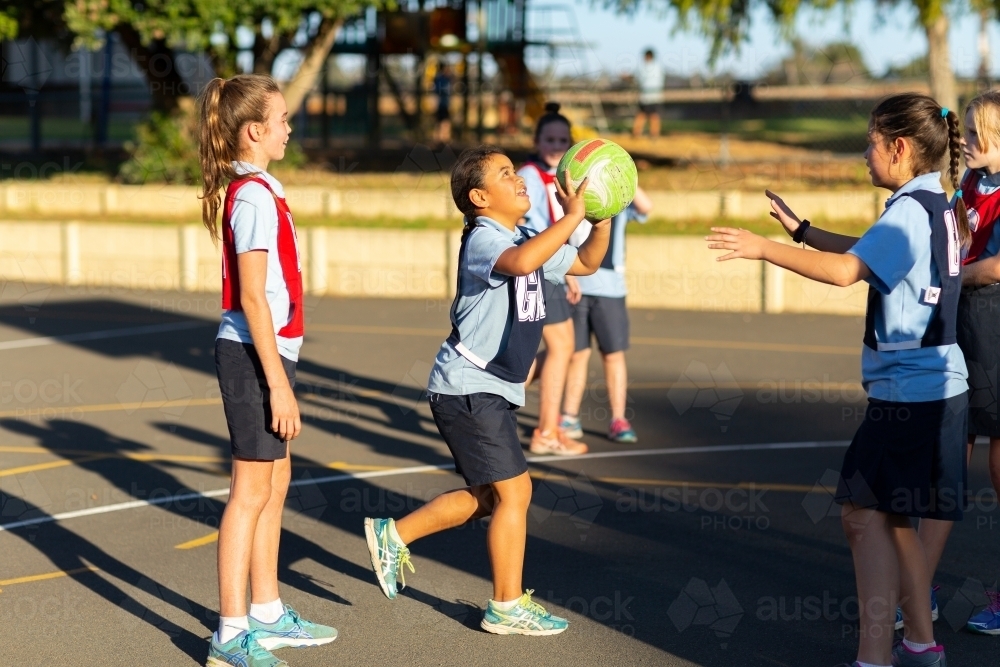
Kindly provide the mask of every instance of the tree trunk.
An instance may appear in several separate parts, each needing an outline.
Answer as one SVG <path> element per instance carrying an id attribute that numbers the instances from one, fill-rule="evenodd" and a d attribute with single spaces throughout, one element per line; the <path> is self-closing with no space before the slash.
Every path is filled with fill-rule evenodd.
<path id="1" fill-rule="evenodd" d="M 979 64 L 977 72 L 978 83 L 982 90 L 989 90 L 991 86 L 990 79 L 990 65 L 991 59 L 989 33 L 990 12 L 986 8 L 979 11 L 980 25 L 977 45 L 977 49 L 979 58 Z"/>
<path id="2" fill-rule="evenodd" d="M 304 49 L 303 60 L 297 72 L 284 88 L 283 93 L 287 106 L 289 117 L 293 117 L 300 109 L 309 91 L 314 87 L 316 80 L 333 45 L 342 22 L 341 19 L 324 18 L 320 25 L 316 36 Z"/>
<path id="3" fill-rule="evenodd" d="M 138 33 L 129 23 L 118 24 L 116 29 L 136 65 L 144 74 L 150 90 L 153 110 L 171 115 L 178 110 L 181 98 L 189 98 L 197 92 L 190 89 L 178 72 L 173 50 L 162 41 L 156 41 L 144 46 Z"/>
<path id="4" fill-rule="evenodd" d="M 949 19 L 945 13 L 941 12 L 938 16 L 925 25 L 928 47 L 929 86 L 931 96 L 941 105 L 957 112 L 958 103 L 954 73 L 951 67 L 948 40 Z"/>

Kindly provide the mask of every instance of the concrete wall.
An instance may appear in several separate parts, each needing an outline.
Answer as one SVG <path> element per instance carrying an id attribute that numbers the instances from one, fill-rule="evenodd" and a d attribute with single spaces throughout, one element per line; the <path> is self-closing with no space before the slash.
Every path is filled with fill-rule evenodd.
<path id="1" fill-rule="evenodd" d="M 175 219 L 186 222 L 200 219 L 200 203 L 196 187 L 159 185 L 129 186 L 101 184 L 62 184 L 9 181 L 0 185 L 0 217 L 15 218 L 20 214 L 73 217 L 86 216 L 113 216 L 140 219 Z M 316 186 L 297 187 L 287 186 L 286 196 L 292 210 L 302 218 L 345 216 L 353 218 L 388 217 L 413 218 L 460 218 L 447 188 L 420 190 L 394 188 L 374 189 L 333 189 Z M 766 217 L 769 211 L 769 200 L 760 192 L 745 192 L 736 190 L 681 191 L 650 191 L 657 217 L 673 220 L 716 218 L 722 216 L 732 219 L 758 219 Z M 795 210 L 809 211 L 813 218 L 831 220 L 875 220 L 881 212 L 886 196 L 869 188 L 855 190 L 781 193 Z"/>
<path id="2" fill-rule="evenodd" d="M 78 285 L 111 286 L 135 290 L 177 289 L 198 292 L 219 292 L 221 257 L 204 229 L 197 225 L 160 225 L 136 223 L 24 222 L 0 222 L 0 276 L 5 294 L 23 284 L 33 282 Z M 630 235 L 626 280 L 630 290 L 629 303 L 637 307 L 742 312 L 783 312 L 864 314 L 865 290 L 858 286 L 846 289 L 820 285 L 763 263 L 742 260 L 715 262 L 718 252 L 708 250 L 700 237 Z M 299 239 L 306 290 L 318 295 L 430 298 L 447 298 L 454 293 L 460 231 L 300 227 Z"/>

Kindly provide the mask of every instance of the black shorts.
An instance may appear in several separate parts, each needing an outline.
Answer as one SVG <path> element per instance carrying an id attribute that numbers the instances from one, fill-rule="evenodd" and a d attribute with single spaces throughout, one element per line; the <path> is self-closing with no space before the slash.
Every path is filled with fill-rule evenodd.
<path id="1" fill-rule="evenodd" d="M 439 106 L 436 111 L 436 120 L 439 122 L 447 120 L 450 120 L 450 111 L 448 106 Z"/>
<path id="2" fill-rule="evenodd" d="M 271 430 L 271 412 L 267 382 L 259 357 L 253 345 L 225 339 L 217 339 L 215 352 L 217 373 L 230 436 L 232 456 L 236 458 L 256 460 L 276 460 L 285 458 L 287 453 L 287 443 Z M 281 357 L 282 364 L 291 386 L 295 384 L 295 362 Z"/>
<path id="3" fill-rule="evenodd" d="M 966 392 L 950 398 L 933 401 L 904 403 L 869 399 L 864 420 L 845 455 L 835 501 L 898 515 L 955 521 L 960 520 L 967 505 L 966 424 L 968 399 Z"/>
<path id="4" fill-rule="evenodd" d="M 998 383 L 997 369 L 1000 365 L 1000 283 L 975 289 L 964 289 L 959 302 L 957 336 L 959 345 L 964 353 L 969 375 L 969 435 L 1000 437 L 1000 422 L 998 418 Z"/>
<path id="5" fill-rule="evenodd" d="M 565 284 L 556 284 L 546 280 L 544 282 L 544 295 L 546 311 L 545 325 L 557 324 L 569 320 L 572 316 L 572 307 L 568 300 Z"/>
<path id="6" fill-rule="evenodd" d="M 527 464 L 517 432 L 516 406 L 500 396 L 488 393 L 475 393 L 467 395 L 454 395 L 431 393 L 428 398 L 433 416 L 439 431 L 449 448 L 455 460 L 457 471 L 469 486 L 482 486 L 516 477 L 527 471 Z"/>
<path id="7" fill-rule="evenodd" d="M 660 111 L 660 105 L 657 103 L 641 103 L 641 101 L 638 105 L 640 113 L 650 115 L 658 115 Z"/>
<path id="8" fill-rule="evenodd" d="M 619 298 L 583 295 L 580 302 L 575 306 L 573 318 L 575 342 L 575 350 L 580 351 L 589 348 L 592 334 L 596 337 L 600 351 L 605 354 L 627 350 L 629 346 L 629 321 L 624 297 Z"/>

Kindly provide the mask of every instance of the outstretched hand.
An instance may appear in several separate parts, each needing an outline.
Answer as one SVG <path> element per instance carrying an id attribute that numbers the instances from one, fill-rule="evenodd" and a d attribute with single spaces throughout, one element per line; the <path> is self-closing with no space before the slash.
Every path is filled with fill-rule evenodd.
<path id="1" fill-rule="evenodd" d="M 765 190 L 765 194 L 770 200 L 772 210 L 770 216 L 781 222 L 786 232 L 792 237 L 801 224 L 801 221 L 787 205 L 782 198 L 769 190 Z"/>
<path id="2" fill-rule="evenodd" d="M 565 189 L 557 177 L 555 181 L 557 199 L 563 209 L 565 215 L 578 217 L 581 221 L 585 218 L 586 212 L 584 198 L 584 194 L 589 183 L 589 177 L 585 177 L 578 187 L 574 191 L 572 183 L 568 173 L 564 172 L 563 174 L 566 185 Z"/>
<path id="3" fill-rule="evenodd" d="M 716 261 L 724 261 L 737 258 L 756 259 L 763 259 L 764 247 L 768 240 L 746 230 L 726 227 L 711 227 L 713 234 L 706 237 L 710 249 L 720 249 L 732 251 L 727 254 L 716 258 Z"/>

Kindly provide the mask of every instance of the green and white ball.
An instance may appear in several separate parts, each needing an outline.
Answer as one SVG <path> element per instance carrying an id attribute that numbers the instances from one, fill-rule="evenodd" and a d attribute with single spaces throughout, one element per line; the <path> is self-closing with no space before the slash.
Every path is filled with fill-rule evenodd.
<path id="1" fill-rule="evenodd" d="M 566 173 L 575 191 L 585 177 L 590 177 L 584 196 L 587 220 L 598 221 L 613 217 L 625 209 L 634 199 L 637 186 L 637 169 L 630 155 L 620 145 L 605 139 L 592 139 L 579 142 L 570 148 L 560 161 L 557 170 L 557 177 L 564 188 L 566 184 L 564 178 Z"/>

